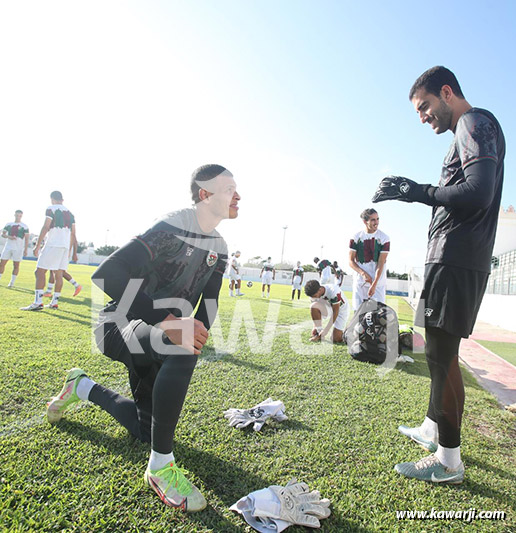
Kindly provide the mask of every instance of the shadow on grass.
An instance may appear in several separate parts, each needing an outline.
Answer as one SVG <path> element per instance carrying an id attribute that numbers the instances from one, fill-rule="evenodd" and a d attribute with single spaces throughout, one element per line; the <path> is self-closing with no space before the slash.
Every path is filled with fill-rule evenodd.
<path id="1" fill-rule="evenodd" d="M 464 462 L 467 466 L 475 466 L 483 471 L 487 474 L 494 474 L 499 477 L 507 479 L 513 482 L 514 478 L 511 473 L 501 469 L 497 467 L 474 458 L 468 454 L 463 454 Z M 507 497 L 512 503 L 512 504 L 516 504 L 516 497 L 510 498 L 508 494 Z M 486 489 L 484 486 L 484 494 L 486 490 L 492 491 L 492 489 Z"/>
<path id="2" fill-rule="evenodd" d="M 202 479 L 206 487 L 215 492 L 227 508 L 244 496 L 254 491 L 267 487 L 272 484 L 282 483 L 282 480 L 272 479 L 267 480 L 238 466 L 237 458 L 231 462 L 225 461 L 210 453 L 188 446 L 183 443 L 176 443 L 174 448 L 184 465 L 197 476 Z M 216 532 L 241 532 L 246 523 L 241 517 L 242 526 L 236 526 L 223 517 L 210 505 L 204 512 L 189 515 L 190 520 L 197 522 L 211 528 L 215 519 L 218 522 Z M 371 530 L 361 528 L 337 515 L 333 515 L 322 521 L 323 527 L 330 531 L 367 533 Z M 307 531 L 306 528 L 294 527 L 288 531 L 298 532 Z"/>
<path id="3" fill-rule="evenodd" d="M 149 444 L 140 442 L 128 433 L 120 436 L 112 436 L 108 430 L 104 431 L 99 431 L 86 424 L 71 420 L 64 419 L 53 426 L 58 430 L 73 435 L 85 441 L 88 441 L 97 448 L 102 449 L 102 453 L 106 453 L 104 449 L 107 448 L 111 454 L 122 456 L 132 463 L 145 465 L 149 454 L 150 448 Z"/>
<path id="4" fill-rule="evenodd" d="M 215 348 L 211 346 L 204 346 L 202 354 L 199 360 L 205 363 L 221 361 L 238 366 L 243 366 L 254 370 L 261 371 L 267 370 L 270 368 L 264 365 L 260 365 L 244 359 L 236 357 L 232 354 L 227 352 L 217 352 Z"/>
<path id="5" fill-rule="evenodd" d="M 34 294 L 34 289 L 28 289 L 14 286 L 14 287 L 7 288 L 9 287 L 2 287 L 9 290 L 10 291 L 27 293 Z"/>
<path id="6" fill-rule="evenodd" d="M 91 326 L 91 321 L 85 320 L 82 315 L 74 313 L 68 312 L 60 308 L 56 310 L 47 310 L 50 311 L 46 314 L 51 315 L 58 320 L 62 320 L 69 321 L 87 326 Z M 82 317 L 80 318 L 76 318 L 67 316 L 62 313 L 66 313 Z M 40 314 L 43 311 L 39 311 Z"/>
<path id="7" fill-rule="evenodd" d="M 64 302 L 68 305 L 79 305 L 84 306 L 91 307 L 91 298 L 81 298 L 79 299 L 71 297 L 64 297 L 60 296 L 60 302 Z"/>

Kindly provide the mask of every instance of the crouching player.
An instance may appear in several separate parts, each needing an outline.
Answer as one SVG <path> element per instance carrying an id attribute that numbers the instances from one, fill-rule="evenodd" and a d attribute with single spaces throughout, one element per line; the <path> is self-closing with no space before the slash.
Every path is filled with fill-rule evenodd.
<path id="1" fill-rule="evenodd" d="M 349 305 L 338 284 L 321 284 L 316 280 L 309 280 L 305 286 L 305 294 L 312 299 L 312 304 L 310 309 L 314 327 L 310 341 L 314 342 L 321 341 L 329 332 L 333 326 L 332 341 L 335 343 L 345 342 L 343 335 L 349 312 Z M 330 315 L 327 325 L 323 328 L 322 320 Z"/>
<path id="2" fill-rule="evenodd" d="M 150 455 L 144 478 L 165 504 L 186 511 L 199 511 L 206 506 L 205 498 L 177 466 L 173 451 L 174 434 L 198 356 L 207 340 L 210 326 L 215 318 L 219 293 L 227 260 L 227 245 L 215 228 L 224 219 L 237 218 L 239 197 L 232 174 L 220 165 L 206 165 L 193 172 L 191 190 L 194 207 L 174 212 L 164 217 L 148 230 L 112 254 L 93 275 L 93 281 L 113 299 L 100 314 L 98 327 L 95 332 L 98 346 L 104 354 L 126 366 L 133 399 L 129 399 L 92 381 L 81 369 L 72 369 L 67 376 L 63 390 L 48 404 L 47 416 L 50 423 L 59 421 L 68 407 L 81 400 L 88 400 L 105 410 L 140 441 L 150 443 Z M 201 299 L 195 317 L 189 316 Z"/>

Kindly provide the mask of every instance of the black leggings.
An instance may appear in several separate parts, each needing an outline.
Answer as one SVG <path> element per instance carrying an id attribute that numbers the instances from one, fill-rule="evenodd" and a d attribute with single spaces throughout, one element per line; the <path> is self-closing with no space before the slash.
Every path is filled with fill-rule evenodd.
<path id="1" fill-rule="evenodd" d="M 427 417 L 436 422 L 438 426 L 439 436 L 439 444 L 444 447 L 453 448 L 460 446 L 460 432 L 464 403 L 464 387 L 458 360 L 458 353 L 461 337 L 453 335 L 439 328 L 426 327 L 426 357 L 431 377 L 431 391 Z"/>
<path id="2" fill-rule="evenodd" d="M 96 331 L 97 344 L 103 353 L 115 360 L 123 362 L 128 369 L 131 389 L 134 400 L 128 399 L 111 390 L 97 384 L 92 389 L 88 399 L 109 413 L 136 438 L 144 442 L 150 442 L 152 450 L 165 454 L 172 452 L 174 433 L 198 357 L 185 351 L 181 353 L 167 354 L 167 348 L 172 346 L 162 330 L 139 320 L 130 322 L 121 332 L 115 324 L 100 326 Z M 128 347 L 134 339 L 138 341 L 144 353 L 136 353 Z"/>

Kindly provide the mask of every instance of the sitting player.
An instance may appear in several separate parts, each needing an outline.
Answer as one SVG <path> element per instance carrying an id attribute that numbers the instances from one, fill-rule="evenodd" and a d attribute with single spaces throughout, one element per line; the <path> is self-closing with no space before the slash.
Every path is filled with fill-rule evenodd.
<path id="1" fill-rule="evenodd" d="M 315 327 L 312 332 L 311 342 L 321 341 L 333 326 L 332 342 L 344 342 L 343 334 L 347 320 L 349 307 L 347 301 L 340 288 L 337 284 L 321 284 L 316 280 L 309 280 L 305 286 L 305 294 L 311 298 L 313 302 L 310 309 L 313 322 Z M 323 329 L 322 319 L 327 317 L 331 310 L 331 315 L 327 324 Z"/>

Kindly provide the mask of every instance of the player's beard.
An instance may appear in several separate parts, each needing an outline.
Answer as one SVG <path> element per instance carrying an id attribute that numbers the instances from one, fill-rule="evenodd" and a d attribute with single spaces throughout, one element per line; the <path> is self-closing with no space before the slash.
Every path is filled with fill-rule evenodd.
<path id="1" fill-rule="evenodd" d="M 436 134 L 440 134 L 449 130 L 451 127 L 453 112 L 450 106 L 448 106 L 440 97 L 439 99 L 440 101 L 438 109 L 434 112 L 434 116 L 437 121 L 437 126 L 438 126 L 435 130 Z"/>

